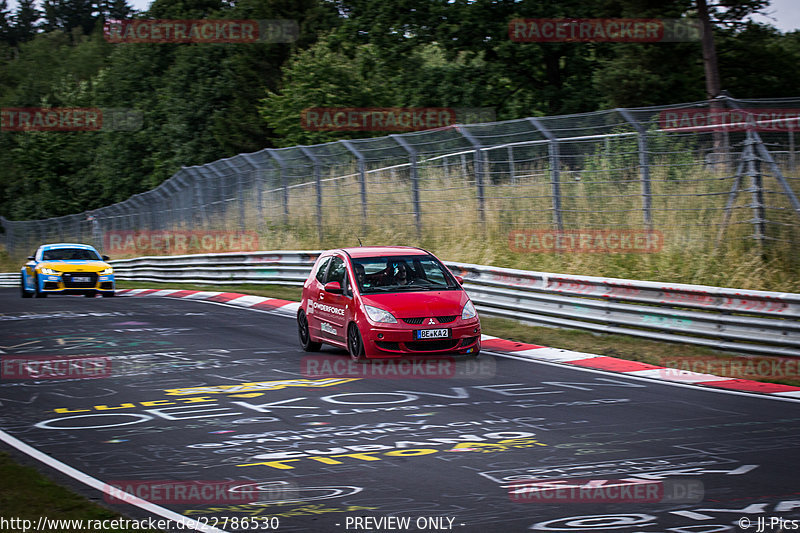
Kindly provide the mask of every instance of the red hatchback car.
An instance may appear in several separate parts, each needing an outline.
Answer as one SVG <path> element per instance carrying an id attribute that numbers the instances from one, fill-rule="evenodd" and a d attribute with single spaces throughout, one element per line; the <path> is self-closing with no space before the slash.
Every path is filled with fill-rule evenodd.
<path id="1" fill-rule="evenodd" d="M 300 341 L 305 351 L 317 351 L 325 343 L 347 349 L 354 360 L 399 357 L 405 355 L 438 355 L 447 353 L 478 355 L 480 351 L 480 323 L 475 307 L 455 276 L 432 254 L 419 248 L 403 247 L 359 247 L 325 251 L 317 260 L 304 286 L 297 318 Z"/>

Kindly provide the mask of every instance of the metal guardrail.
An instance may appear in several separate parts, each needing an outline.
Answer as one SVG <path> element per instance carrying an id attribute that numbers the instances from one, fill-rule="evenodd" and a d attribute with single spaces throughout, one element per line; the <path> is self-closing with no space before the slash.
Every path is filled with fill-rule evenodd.
<path id="1" fill-rule="evenodd" d="M 117 280 L 166 282 L 216 285 L 231 284 L 261 284 L 302 286 L 321 251 L 267 251 L 265 252 L 248 252 L 167 256 L 152 256 L 111 261 Z"/>
<path id="2" fill-rule="evenodd" d="M 464 286 L 482 314 L 526 321 L 540 325 L 584 329 L 596 332 L 629 335 L 662 341 L 679 342 L 747 353 L 789 356 L 800 356 L 800 294 L 744 290 L 706 286 L 544 273 L 457 263 L 446 263 L 451 270 L 465 279 Z"/>
<path id="3" fill-rule="evenodd" d="M 630 335 L 654 340 L 679 342 L 744 353 L 790 356 L 800 356 L 800 294 L 749 290 L 536 272 L 453 262 L 444 262 L 454 273 L 464 278 L 464 286 L 481 314 L 509 318 L 539 325 Z M 144 257 L 111 261 L 118 280 L 205 284 L 275 284 L 301 286 L 307 277 L 319 251 L 266 251 L 258 252 Z"/>
<path id="4" fill-rule="evenodd" d="M 9 273 L 0 273 L 0 287 L 15 287 L 19 286 L 20 280 L 20 274 L 16 272 Z"/>

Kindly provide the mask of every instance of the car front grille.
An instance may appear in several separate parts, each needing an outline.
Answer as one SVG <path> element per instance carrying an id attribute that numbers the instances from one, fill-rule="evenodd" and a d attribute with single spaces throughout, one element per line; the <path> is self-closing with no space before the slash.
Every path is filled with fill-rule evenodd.
<path id="1" fill-rule="evenodd" d="M 63 274 L 63 280 L 65 288 L 93 288 L 96 286 L 98 275 L 96 272 L 71 272 Z M 85 282 L 81 281 L 74 281 L 74 278 L 87 278 L 90 280 Z"/>
<path id="2" fill-rule="evenodd" d="M 422 324 L 422 323 L 425 318 L 426 317 L 415 317 L 411 318 L 406 318 L 402 319 L 405 323 L 413 325 L 418 325 Z"/>
<path id="3" fill-rule="evenodd" d="M 446 323 L 453 322 L 457 317 L 457 315 L 449 315 L 447 316 L 438 316 L 436 317 L 440 324 L 441 323 Z"/>
<path id="4" fill-rule="evenodd" d="M 411 351 L 422 352 L 447 350 L 451 350 L 456 348 L 460 342 L 459 340 L 447 339 L 443 339 L 441 340 L 418 341 L 406 342 L 405 343 L 406 348 Z"/>
<path id="5" fill-rule="evenodd" d="M 393 351 L 400 351 L 400 345 L 398 342 L 376 341 L 376 345 L 380 348 L 384 350 Z"/>

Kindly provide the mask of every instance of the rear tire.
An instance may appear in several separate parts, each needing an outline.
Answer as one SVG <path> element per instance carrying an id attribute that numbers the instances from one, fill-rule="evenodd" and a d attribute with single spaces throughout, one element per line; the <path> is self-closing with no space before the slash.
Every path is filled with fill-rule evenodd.
<path id="1" fill-rule="evenodd" d="M 355 362 L 366 362 L 364 345 L 363 340 L 357 325 L 355 323 L 351 323 L 348 328 L 348 348 L 351 360 Z"/>
<path id="2" fill-rule="evenodd" d="M 298 334 L 302 348 L 307 352 L 315 352 L 320 350 L 322 343 L 313 341 L 311 340 L 307 317 L 304 311 L 300 310 L 297 317 L 298 327 Z"/>

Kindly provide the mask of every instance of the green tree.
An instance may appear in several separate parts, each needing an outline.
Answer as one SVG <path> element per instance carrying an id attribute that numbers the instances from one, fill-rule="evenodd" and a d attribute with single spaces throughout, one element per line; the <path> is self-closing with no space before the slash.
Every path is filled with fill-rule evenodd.
<path id="1" fill-rule="evenodd" d="M 32 40 L 38 31 L 38 27 L 41 16 L 40 10 L 36 8 L 35 0 L 19 0 L 18 5 L 13 17 L 14 24 L 13 29 L 13 41 L 15 45 L 22 42 L 26 42 Z"/>
<path id="2" fill-rule="evenodd" d="M 2 42 L 12 46 L 14 45 L 12 33 L 12 27 L 11 12 L 9 9 L 7 0 L 0 0 L 0 42 Z"/>
<path id="3" fill-rule="evenodd" d="M 98 18 L 98 14 L 97 7 L 92 0 L 44 0 L 43 4 L 45 21 L 44 26 L 46 31 L 60 30 L 71 36 L 73 29 L 78 29 L 85 35 L 90 34 L 94 28 Z"/>

